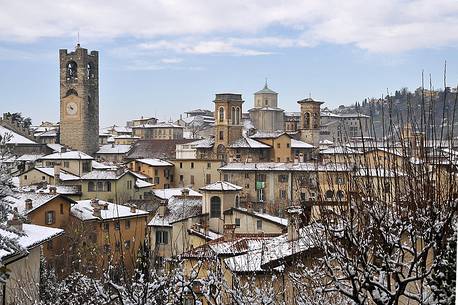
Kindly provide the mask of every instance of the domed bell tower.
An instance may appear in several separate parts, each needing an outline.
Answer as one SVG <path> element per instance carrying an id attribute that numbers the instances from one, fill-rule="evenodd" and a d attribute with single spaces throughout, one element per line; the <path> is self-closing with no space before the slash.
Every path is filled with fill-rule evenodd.
<path id="1" fill-rule="evenodd" d="M 99 59 L 97 51 L 91 51 L 89 54 L 87 49 L 83 48 L 78 44 L 73 52 L 68 53 L 66 49 L 59 50 L 60 66 L 60 143 L 69 147 L 86 153 L 93 156 L 97 151 L 99 147 L 98 143 L 99 129 L 99 88 L 98 65 Z"/>

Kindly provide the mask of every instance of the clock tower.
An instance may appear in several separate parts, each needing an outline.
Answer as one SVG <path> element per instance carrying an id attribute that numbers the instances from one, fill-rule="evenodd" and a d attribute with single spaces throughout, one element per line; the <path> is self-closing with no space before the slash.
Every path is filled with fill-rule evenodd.
<path id="1" fill-rule="evenodd" d="M 98 143 L 99 131 L 99 102 L 98 55 L 98 51 L 92 51 L 88 53 L 87 49 L 83 48 L 78 44 L 73 52 L 68 53 L 66 49 L 59 50 L 60 66 L 60 143 L 76 150 L 84 152 L 93 156 L 99 147 Z"/>

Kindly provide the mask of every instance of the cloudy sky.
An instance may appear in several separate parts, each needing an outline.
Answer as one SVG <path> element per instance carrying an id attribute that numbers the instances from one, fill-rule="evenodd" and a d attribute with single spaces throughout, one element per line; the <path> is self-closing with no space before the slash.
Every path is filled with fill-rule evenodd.
<path id="1" fill-rule="evenodd" d="M 20 111 L 37 123 L 43 120 L 58 121 L 58 48 L 74 49 L 79 31 L 81 47 L 100 51 L 100 89 L 101 125 L 121 123 L 141 115 L 152 115 L 164 120 L 178 117 L 179 113 L 196 108 L 211 108 L 214 94 L 220 92 L 243 93 L 246 111 L 252 106 L 253 92 L 262 88 L 266 77 L 271 88 L 279 93 L 280 107 L 292 111 L 298 109 L 296 101 L 309 95 L 326 102 L 326 106 L 333 108 L 342 104 L 350 104 L 368 97 L 380 97 L 384 92 L 406 87 L 413 89 L 419 86 L 422 70 L 432 75 L 434 87 L 441 87 L 444 60 L 448 61 L 447 85 L 456 86 L 458 81 L 458 0 L 452 0 L 345 0 L 251 0 L 132 0 L 128 1 L 108 0 L 0 0 L 0 111 Z"/>

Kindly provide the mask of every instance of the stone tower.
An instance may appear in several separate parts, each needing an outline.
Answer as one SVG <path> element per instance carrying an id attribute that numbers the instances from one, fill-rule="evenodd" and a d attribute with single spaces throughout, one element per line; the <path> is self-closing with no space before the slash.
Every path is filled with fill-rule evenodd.
<path id="1" fill-rule="evenodd" d="M 320 107 L 323 102 L 313 100 L 312 98 L 306 98 L 306 99 L 298 101 L 300 105 L 300 132 L 301 140 L 314 146 L 319 148 L 320 124 Z"/>
<path id="2" fill-rule="evenodd" d="M 224 93 L 222 94 L 216 94 L 216 97 L 214 101 L 215 105 L 215 143 L 214 148 L 218 158 L 224 160 L 226 147 L 235 140 L 239 139 L 242 135 L 243 124 L 242 119 L 242 104 L 244 103 L 241 94 Z"/>
<path id="3" fill-rule="evenodd" d="M 260 131 L 275 131 L 284 129 L 284 110 L 279 108 L 278 107 L 278 93 L 268 88 L 267 82 L 266 81 L 264 88 L 254 94 L 254 108 L 248 110 L 250 114 L 250 117 L 256 129 Z"/>
<path id="4" fill-rule="evenodd" d="M 89 54 L 86 48 L 82 48 L 77 44 L 75 51 L 69 53 L 66 49 L 59 50 L 60 66 L 60 143 L 69 147 L 86 153 L 93 156 L 98 149 L 99 123 L 99 90 L 98 67 L 98 51 L 92 51 Z"/>

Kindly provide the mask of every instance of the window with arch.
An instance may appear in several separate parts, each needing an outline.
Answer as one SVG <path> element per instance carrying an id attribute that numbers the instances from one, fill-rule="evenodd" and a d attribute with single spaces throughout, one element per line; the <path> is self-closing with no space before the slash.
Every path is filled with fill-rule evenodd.
<path id="1" fill-rule="evenodd" d="M 95 71 L 93 63 L 89 62 L 87 65 L 87 79 L 93 79 L 95 76 Z"/>
<path id="2" fill-rule="evenodd" d="M 240 125 L 241 118 L 241 114 L 240 107 L 236 107 L 236 123 L 234 124 L 239 125 Z"/>
<path id="3" fill-rule="evenodd" d="M 66 92 L 66 96 L 68 96 L 73 95 L 78 96 L 78 94 L 76 90 L 74 89 L 70 89 Z"/>
<path id="4" fill-rule="evenodd" d="M 304 113 L 304 128 L 309 129 L 310 129 L 311 125 L 311 116 L 309 112 L 305 112 L 307 113 Z"/>
<path id="5" fill-rule="evenodd" d="M 328 190 L 327 192 L 326 190 L 325 197 L 327 201 L 331 201 L 334 197 L 334 192 L 332 190 Z"/>
<path id="6" fill-rule="evenodd" d="M 210 218 L 220 218 L 221 216 L 221 201 L 220 197 L 216 196 L 212 196 L 210 200 Z"/>
<path id="7" fill-rule="evenodd" d="M 232 124 L 236 124 L 236 114 L 235 107 L 232 107 L 231 110 L 231 122 Z"/>
<path id="8" fill-rule="evenodd" d="M 218 112 L 219 114 L 219 122 L 224 122 L 224 116 L 225 116 L 224 112 L 224 108 L 222 107 L 220 107 Z"/>
<path id="9" fill-rule="evenodd" d="M 338 190 L 340 191 L 337 191 L 336 196 L 339 201 L 345 200 L 344 199 L 344 192 L 342 190 Z"/>
<path id="10" fill-rule="evenodd" d="M 241 196 L 237 195 L 235 197 L 235 207 L 238 207 L 236 208 L 240 207 L 240 197 Z"/>
<path id="11" fill-rule="evenodd" d="M 67 63 L 66 68 L 67 79 L 69 80 L 72 79 L 76 79 L 77 77 L 77 65 L 75 61 L 71 61 Z"/>
<path id="12" fill-rule="evenodd" d="M 95 190 L 95 185 L 93 181 L 89 181 L 88 184 L 88 191 L 90 192 L 94 192 Z"/>

